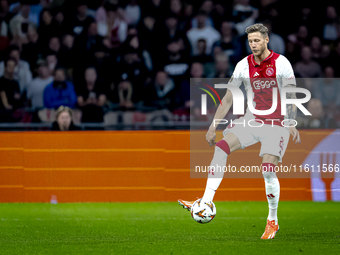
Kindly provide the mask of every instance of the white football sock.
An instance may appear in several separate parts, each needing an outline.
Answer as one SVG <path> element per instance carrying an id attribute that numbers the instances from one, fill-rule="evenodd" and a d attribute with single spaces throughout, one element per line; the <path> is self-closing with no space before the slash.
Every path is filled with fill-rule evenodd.
<path id="1" fill-rule="evenodd" d="M 210 171 L 208 175 L 208 177 L 205 192 L 202 201 L 207 202 L 213 201 L 214 195 L 220 184 L 223 178 L 224 174 L 223 169 L 226 165 L 228 155 L 219 147 L 215 145 L 215 152 L 212 160 L 210 166 L 216 167 L 215 168 L 215 172 Z"/>
<path id="2" fill-rule="evenodd" d="M 277 211 L 280 193 L 280 185 L 277 177 L 275 172 L 263 172 L 263 174 L 265 182 L 266 193 L 269 209 L 268 220 L 273 221 L 271 220 L 275 220 L 275 223 L 278 224 Z"/>

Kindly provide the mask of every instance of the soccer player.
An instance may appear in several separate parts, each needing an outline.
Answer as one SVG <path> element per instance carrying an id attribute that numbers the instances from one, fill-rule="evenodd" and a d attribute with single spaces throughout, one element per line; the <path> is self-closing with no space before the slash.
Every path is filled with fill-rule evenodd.
<path id="1" fill-rule="evenodd" d="M 211 147 L 215 145 L 215 150 L 211 166 L 226 166 L 228 155 L 236 150 L 243 149 L 258 142 L 261 142 L 260 156 L 263 157 L 262 164 L 262 173 L 264 178 L 266 194 L 269 206 L 269 212 L 265 232 L 260 239 L 273 239 L 279 228 L 277 215 L 277 211 L 280 193 L 280 185 L 274 169 L 277 164 L 281 161 L 287 147 L 290 134 L 291 134 L 296 144 L 301 142 L 300 135 L 294 125 L 297 109 L 295 104 L 287 104 L 286 116 L 281 115 L 281 104 L 279 92 L 283 87 L 296 86 L 295 78 L 291 64 L 285 57 L 270 50 L 267 47 L 269 41 L 268 30 L 263 24 L 258 23 L 246 28 L 246 32 L 248 36 L 249 45 L 253 53 L 240 61 L 236 66 L 232 77 L 228 83 L 238 87 L 243 83 L 247 91 L 251 90 L 253 98 L 253 105 L 256 110 L 267 110 L 271 108 L 272 104 L 272 95 L 274 86 L 278 89 L 278 100 L 276 109 L 272 114 L 266 115 L 257 115 L 250 112 L 248 107 L 245 116 L 234 121 L 233 125 L 229 125 L 223 132 L 224 138 L 216 144 L 215 140 L 216 136 L 215 131 L 218 124 L 218 120 L 223 119 L 227 114 L 232 104 L 232 93 L 228 89 L 220 104 L 215 114 L 213 123 L 210 126 L 205 138 Z M 214 195 L 222 180 L 224 172 L 209 171 L 205 192 L 201 201 L 208 203 L 213 200 Z M 179 199 L 179 204 L 189 211 L 194 201 L 186 201 Z M 260 127 L 251 127 L 247 124 L 250 119 L 253 126 L 257 121 Z M 295 93 L 287 93 L 286 98 L 296 98 Z M 281 122 L 285 119 L 284 125 L 289 127 L 284 127 Z"/>

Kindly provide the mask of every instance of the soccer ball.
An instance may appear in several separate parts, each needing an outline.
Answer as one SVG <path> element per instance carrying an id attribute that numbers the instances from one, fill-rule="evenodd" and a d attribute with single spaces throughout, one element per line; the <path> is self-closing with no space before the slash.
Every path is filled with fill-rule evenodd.
<path id="1" fill-rule="evenodd" d="M 199 223 L 208 223 L 213 220 L 216 215 L 216 207 L 214 203 L 212 202 L 202 202 L 201 199 L 197 199 L 199 200 L 196 200 L 191 208 L 191 215 L 194 220 Z"/>

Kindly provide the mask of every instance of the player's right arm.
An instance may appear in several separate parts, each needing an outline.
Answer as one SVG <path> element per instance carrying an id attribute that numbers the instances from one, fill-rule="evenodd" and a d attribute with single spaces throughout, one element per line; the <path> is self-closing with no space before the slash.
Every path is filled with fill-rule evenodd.
<path id="1" fill-rule="evenodd" d="M 218 125 L 221 121 L 228 113 L 232 105 L 232 94 L 230 90 L 227 90 L 227 92 L 223 98 L 222 99 L 222 104 L 219 105 L 214 116 L 214 118 L 212 122 L 206 135 L 206 139 L 208 142 L 210 147 L 215 145 L 217 143 L 215 142 L 216 136 L 216 132 L 215 132 Z"/>
<path id="2" fill-rule="evenodd" d="M 212 122 L 206 135 L 206 139 L 208 142 L 210 147 L 215 145 L 216 144 L 215 140 L 216 136 L 215 132 L 218 125 L 221 121 L 220 120 L 225 118 L 225 117 L 228 113 L 232 105 L 233 99 L 232 92 L 228 89 L 225 95 L 222 100 L 221 99 L 222 104 L 218 106 Z M 244 69 L 247 68 L 247 57 L 246 57 L 240 61 L 236 66 L 232 76 L 229 81 L 228 84 L 233 86 L 240 87 L 242 83 Z"/>

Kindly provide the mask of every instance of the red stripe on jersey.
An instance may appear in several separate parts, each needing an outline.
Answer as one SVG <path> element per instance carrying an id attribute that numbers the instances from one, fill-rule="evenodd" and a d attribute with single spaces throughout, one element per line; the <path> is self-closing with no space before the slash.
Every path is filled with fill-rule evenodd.
<path id="1" fill-rule="evenodd" d="M 273 88 L 276 87 L 277 89 L 277 95 L 278 101 L 276 109 L 272 114 L 266 115 L 258 115 L 254 114 L 255 119 L 262 120 L 265 124 L 276 125 L 281 125 L 281 121 L 284 120 L 284 116 L 281 115 L 281 102 L 277 79 L 276 78 L 276 60 L 280 55 L 271 51 L 269 56 L 259 64 L 255 62 L 253 54 L 252 54 L 247 57 L 249 69 L 249 75 L 250 81 L 254 95 L 253 101 L 256 103 L 255 108 L 257 110 L 267 110 L 271 108 L 272 104 L 272 98 Z M 276 119 L 280 121 L 271 121 L 266 121 L 266 119 Z"/>

